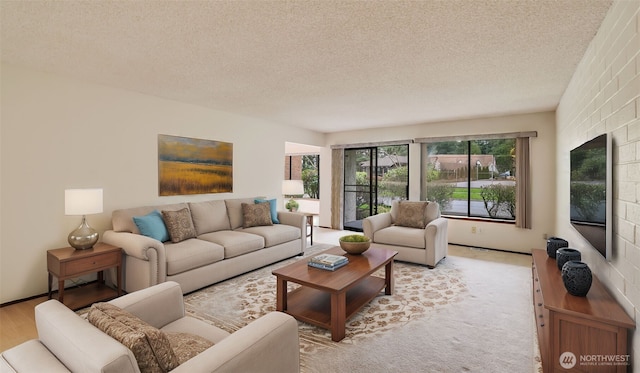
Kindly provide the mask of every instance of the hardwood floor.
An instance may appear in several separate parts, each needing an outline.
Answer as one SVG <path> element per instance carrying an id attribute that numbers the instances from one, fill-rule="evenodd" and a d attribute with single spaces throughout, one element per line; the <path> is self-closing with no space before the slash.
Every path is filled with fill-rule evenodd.
<path id="1" fill-rule="evenodd" d="M 0 352 L 31 339 L 37 339 L 37 332 L 35 324 L 34 309 L 35 306 L 47 300 L 46 296 L 36 298 L 3 307 L 0 307 Z M 531 255 L 517 254 L 493 250 L 481 249 L 450 245 L 449 248 L 449 255 L 468 257 L 483 260 L 503 262 L 530 267 L 532 260 Z M 323 243 L 338 244 L 339 237 L 346 234 L 351 234 L 354 232 L 330 230 L 326 228 L 314 227 L 314 243 Z"/>
<path id="2" fill-rule="evenodd" d="M 35 324 L 34 309 L 35 306 L 46 301 L 48 296 L 40 297 L 14 304 L 0 308 L 0 352 L 31 339 L 37 339 L 37 332 Z"/>

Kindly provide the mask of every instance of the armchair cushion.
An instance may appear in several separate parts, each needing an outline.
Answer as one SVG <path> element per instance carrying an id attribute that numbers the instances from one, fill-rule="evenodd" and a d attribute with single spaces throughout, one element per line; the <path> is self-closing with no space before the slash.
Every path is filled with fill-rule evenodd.
<path id="1" fill-rule="evenodd" d="M 189 333 L 179 332 L 168 332 L 166 334 L 172 349 L 180 364 L 182 364 L 210 347 L 214 345 L 214 343 L 201 336 Z"/>
<path id="2" fill-rule="evenodd" d="M 424 229 L 426 224 L 425 219 L 425 213 L 428 203 L 425 201 L 416 202 L 408 201 L 398 201 L 398 210 L 397 217 L 395 221 L 395 225 L 413 228 Z"/>
<path id="3" fill-rule="evenodd" d="M 423 249 L 426 247 L 425 238 L 425 230 L 399 226 L 391 226 L 375 232 L 375 242 L 378 243 L 398 246 L 402 246 Z"/>
<path id="4" fill-rule="evenodd" d="M 89 310 L 87 318 L 89 322 L 130 349 L 135 357 L 141 372 L 148 372 L 169 371 L 175 369 L 180 363 L 173 351 L 168 338 L 165 333 L 158 329 L 153 327 L 132 314 L 114 305 L 107 303 L 95 303 Z"/>

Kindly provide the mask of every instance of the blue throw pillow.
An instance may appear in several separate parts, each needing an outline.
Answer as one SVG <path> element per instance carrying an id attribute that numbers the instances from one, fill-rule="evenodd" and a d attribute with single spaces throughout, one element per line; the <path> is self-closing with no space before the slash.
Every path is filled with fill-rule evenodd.
<path id="1" fill-rule="evenodd" d="M 150 237 L 162 242 L 169 241 L 169 234 L 164 222 L 162 216 L 160 212 L 154 209 L 154 211 L 144 216 L 137 217 L 133 217 L 134 222 L 142 235 Z"/>
<path id="2" fill-rule="evenodd" d="M 280 223 L 277 215 L 277 200 L 275 199 L 268 200 L 260 199 L 256 199 L 255 198 L 254 203 L 258 203 L 269 202 L 270 204 L 270 209 L 271 219 L 274 224 L 278 224 Z"/>

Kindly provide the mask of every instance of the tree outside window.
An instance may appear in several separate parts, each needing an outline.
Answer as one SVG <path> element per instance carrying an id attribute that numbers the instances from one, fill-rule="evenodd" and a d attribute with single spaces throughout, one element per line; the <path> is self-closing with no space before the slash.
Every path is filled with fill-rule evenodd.
<path id="1" fill-rule="evenodd" d="M 471 217 L 478 217 L 505 220 L 515 220 L 515 187 L 517 183 L 515 165 L 515 139 L 493 139 L 489 140 L 453 141 L 424 144 L 423 171 L 423 194 L 426 200 L 438 202 L 443 214 Z"/>

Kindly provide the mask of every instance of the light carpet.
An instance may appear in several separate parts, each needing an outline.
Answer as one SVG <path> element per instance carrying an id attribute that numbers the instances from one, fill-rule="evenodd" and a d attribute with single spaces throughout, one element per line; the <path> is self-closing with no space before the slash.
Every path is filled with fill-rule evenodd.
<path id="1" fill-rule="evenodd" d="M 299 321 L 301 369 L 302 373 L 349 372 L 531 372 L 538 369 L 531 292 L 531 271 L 528 267 L 450 256 L 439 263 L 434 270 L 423 266 L 400 262 L 394 263 L 395 281 L 395 293 L 387 297 L 382 293 L 347 322 L 346 338 L 339 342 L 332 342 L 329 331 Z M 213 324 L 231 333 L 263 315 L 276 309 L 276 281 L 271 271 L 294 261 L 307 259 L 295 257 L 203 289 L 185 296 L 185 306 L 188 314 Z M 317 244 L 306 250 L 305 257 L 333 246 L 326 244 Z"/>

